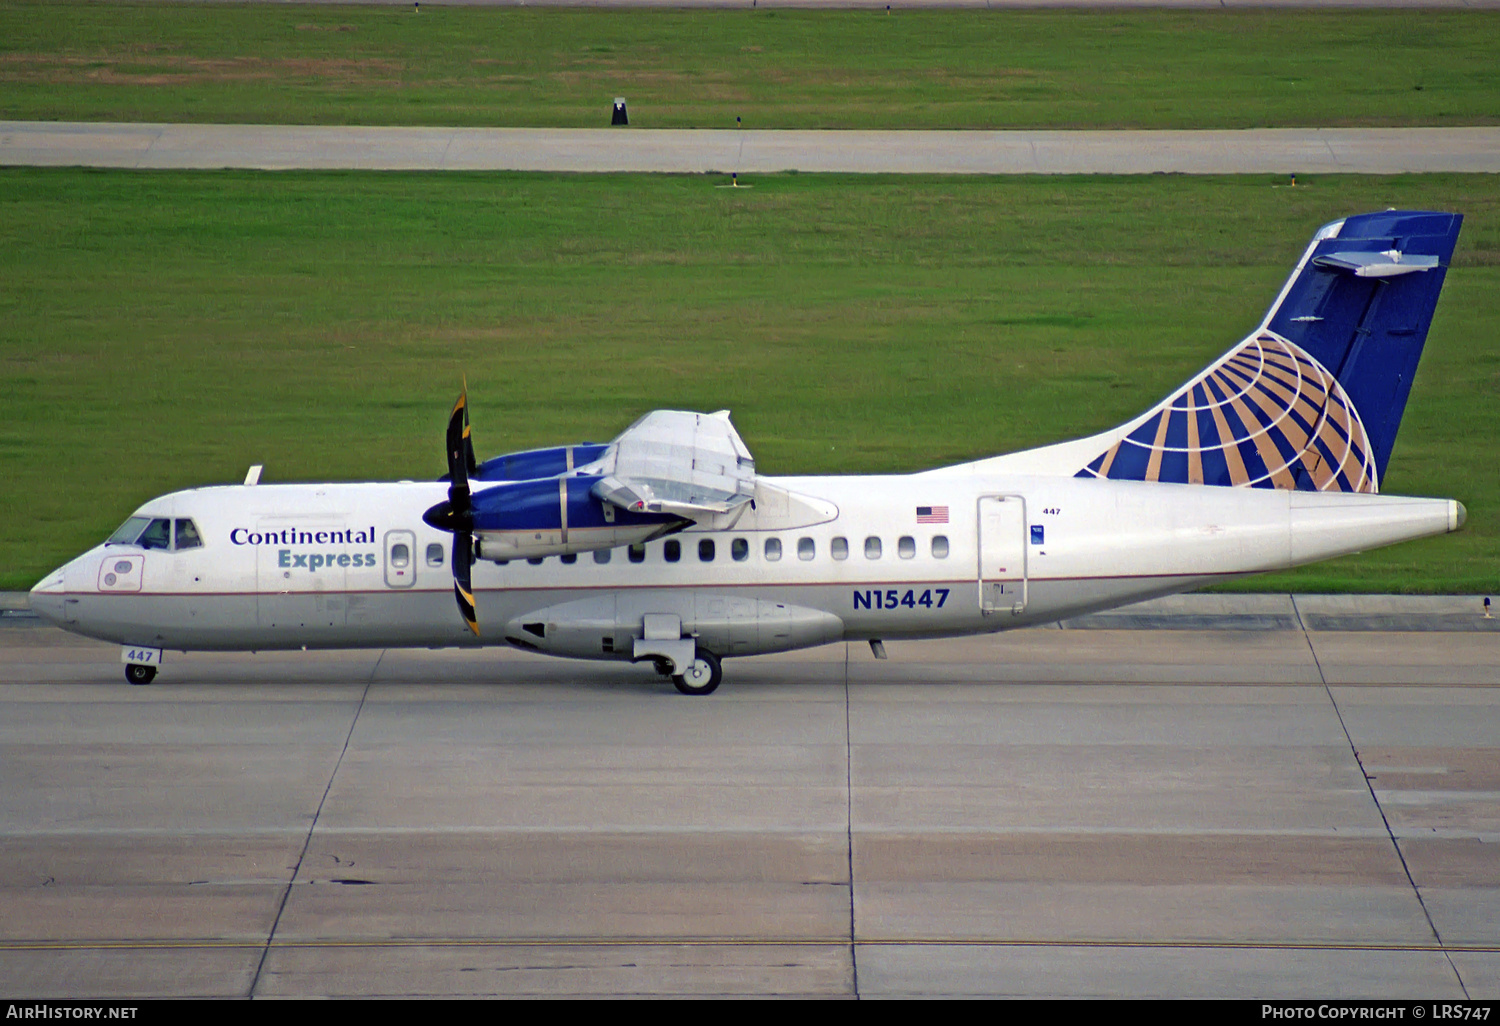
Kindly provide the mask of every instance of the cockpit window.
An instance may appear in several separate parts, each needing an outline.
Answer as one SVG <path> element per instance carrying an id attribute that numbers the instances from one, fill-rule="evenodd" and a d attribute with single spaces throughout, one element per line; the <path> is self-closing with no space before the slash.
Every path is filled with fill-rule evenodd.
<path id="1" fill-rule="evenodd" d="M 202 542 L 195 525 L 191 519 L 176 519 L 175 524 L 175 549 L 179 550 L 201 547 Z"/>
<path id="2" fill-rule="evenodd" d="M 170 520 L 163 518 L 152 519 L 135 543 L 145 549 L 159 549 L 166 550 L 171 548 L 171 525 Z"/>
<path id="3" fill-rule="evenodd" d="M 195 524 L 191 519 L 179 518 L 175 520 L 175 540 L 173 531 L 174 523 L 172 519 L 132 516 L 106 541 L 106 545 L 133 544 L 145 549 L 182 550 L 202 547 L 203 543 Z"/>
<path id="4" fill-rule="evenodd" d="M 128 519 L 111 535 L 105 544 L 133 544 L 150 521 L 151 518 L 134 516 Z"/>

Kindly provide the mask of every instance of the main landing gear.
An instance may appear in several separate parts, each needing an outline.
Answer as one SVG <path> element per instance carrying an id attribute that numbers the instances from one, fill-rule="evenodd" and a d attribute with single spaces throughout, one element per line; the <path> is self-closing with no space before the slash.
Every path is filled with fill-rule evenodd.
<path id="1" fill-rule="evenodd" d="M 152 665 L 128 664 L 125 670 L 126 680 L 132 685 L 147 685 L 153 681 L 157 673 L 157 667 Z"/>
<path id="2" fill-rule="evenodd" d="M 694 661 L 679 674 L 672 677 L 673 683 L 680 692 L 687 695 L 706 695 L 712 693 L 722 681 L 722 669 L 720 659 L 709 651 L 700 648 L 696 650 Z"/>

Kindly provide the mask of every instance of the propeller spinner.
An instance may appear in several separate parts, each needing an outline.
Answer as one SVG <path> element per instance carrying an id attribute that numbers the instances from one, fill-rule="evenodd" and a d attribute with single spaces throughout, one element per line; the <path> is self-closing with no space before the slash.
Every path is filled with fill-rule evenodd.
<path id="1" fill-rule="evenodd" d="M 446 432 L 446 451 L 450 482 L 447 500 L 426 511 L 423 516 L 424 521 L 434 528 L 450 532 L 455 536 L 451 563 L 454 580 L 455 597 L 461 614 L 471 631 L 478 637 L 477 614 L 471 580 L 474 544 L 473 531 L 473 514 L 469 476 L 477 467 L 470 432 L 465 385 L 450 416 Z"/>

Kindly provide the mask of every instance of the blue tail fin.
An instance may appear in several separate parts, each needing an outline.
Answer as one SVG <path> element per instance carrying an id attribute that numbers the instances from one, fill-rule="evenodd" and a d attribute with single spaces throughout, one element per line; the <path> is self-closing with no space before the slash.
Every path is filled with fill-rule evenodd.
<path id="1" fill-rule="evenodd" d="M 1286 489 L 1376 492 L 1386 469 L 1462 220 L 1461 214 L 1389 211 L 1351 217 L 1320 229 L 1258 330 L 1166 401 L 1117 430 L 1115 441 L 1076 476 Z"/>

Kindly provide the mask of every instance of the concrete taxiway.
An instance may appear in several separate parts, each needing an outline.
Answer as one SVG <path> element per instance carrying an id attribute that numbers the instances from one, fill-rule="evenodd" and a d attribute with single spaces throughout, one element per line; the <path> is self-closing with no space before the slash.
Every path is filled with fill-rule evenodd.
<path id="1" fill-rule="evenodd" d="M 1037 174 L 1142 174 L 1500 172 L 1500 128 L 1294 129 L 1215 131 L 798 131 L 468 128 L 83 123 L 0 121 L 0 165 L 216 169 L 482 170 L 487 171 L 758 173 L 782 171 L 872 173 Z"/>
<path id="2" fill-rule="evenodd" d="M 861 644 L 731 662 L 719 694 L 687 699 L 645 669 L 555 661 L 518 652 L 398 651 L 176 656 L 150 688 L 124 684 L 117 649 L 12 617 L 0 631 L 0 992 L 19 996 L 641 994 L 1268 996 L 1486 998 L 1500 996 L 1500 632 L 1469 627 L 1430 631 L 1198 630 L 1047 629 L 947 642 L 891 642 L 881 663 Z M 1275 595 L 1251 616 L 1286 616 Z M 1296 609 L 1293 616 L 1370 614 Z"/>

